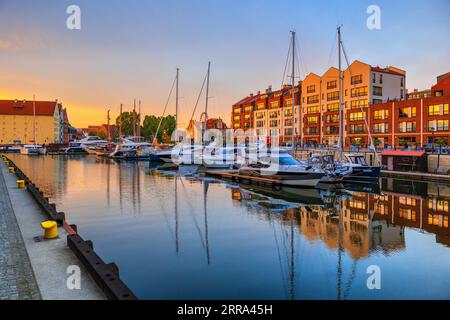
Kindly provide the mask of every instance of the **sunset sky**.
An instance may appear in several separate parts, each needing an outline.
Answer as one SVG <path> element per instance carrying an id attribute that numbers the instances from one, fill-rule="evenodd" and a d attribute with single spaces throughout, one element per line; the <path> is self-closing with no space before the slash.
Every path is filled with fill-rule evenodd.
<path id="1" fill-rule="evenodd" d="M 436 76 L 450 71 L 450 41 L 449 0 L 411 1 L 319 1 L 193 0 L 189 1 L 157 0 L 140 1 L 100 0 L 26 0 L 0 0 L 0 99 L 31 99 L 34 93 L 38 100 L 60 100 L 68 109 L 70 122 L 77 127 L 106 122 L 106 110 L 110 108 L 114 117 L 118 114 L 120 102 L 130 111 L 134 98 L 142 100 L 142 113 L 160 115 L 175 75 L 175 68 L 180 67 L 180 89 L 181 123 L 187 124 L 206 71 L 208 60 L 212 62 L 210 117 L 222 117 L 229 124 L 231 105 L 242 97 L 271 85 L 275 88 L 280 87 L 290 38 L 289 30 L 296 29 L 298 36 L 298 47 L 301 53 L 300 69 L 302 78 L 309 72 L 322 73 L 331 65 L 336 65 L 337 59 L 335 35 L 336 26 L 342 23 L 344 41 L 351 60 L 358 59 L 369 64 L 383 66 L 392 65 L 407 71 L 407 89 L 428 89 L 436 80 Z M 74 3 L 81 7 L 81 30 L 67 30 L 66 25 L 66 7 Z M 366 9 L 371 3 L 381 7 L 381 30 L 369 30 L 366 26 Z M 168 112 L 174 114 L 174 103 L 170 103 Z M 202 97 L 201 109 L 205 103 Z"/>

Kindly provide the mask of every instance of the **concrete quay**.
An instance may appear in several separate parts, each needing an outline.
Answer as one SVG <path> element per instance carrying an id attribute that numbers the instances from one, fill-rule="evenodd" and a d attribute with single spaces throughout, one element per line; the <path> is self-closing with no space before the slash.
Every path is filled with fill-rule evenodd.
<path id="1" fill-rule="evenodd" d="M 67 245 L 67 232 L 62 226 L 58 227 L 58 238 L 50 240 L 42 240 L 43 231 L 40 226 L 40 222 L 49 220 L 42 210 L 27 190 L 17 188 L 16 175 L 9 173 L 8 168 L 2 160 L 0 163 L 0 300 L 25 300 L 29 299 L 60 300 L 102 300 L 107 298 L 94 281 L 81 262 Z M 78 269 L 80 277 L 76 278 Z M 80 284 L 79 289 L 76 284 Z"/>

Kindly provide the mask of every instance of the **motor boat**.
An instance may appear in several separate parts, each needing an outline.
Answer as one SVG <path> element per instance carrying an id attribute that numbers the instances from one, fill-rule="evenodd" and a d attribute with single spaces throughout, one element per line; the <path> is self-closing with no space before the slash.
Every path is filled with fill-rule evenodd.
<path id="1" fill-rule="evenodd" d="M 243 153 L 245 150 L 241 147 L 236 146 L 215 147 L 217 146 L 208 147 L 210 146 L 204 148 L 201 154 L 201 163 L 205 168 L 210 169 L 229 169 L 233 167 L 237 167 L 243 165 Z"/>
<path id="2" fill-rule="evenodd" d="M 365 157 L 361 154 L 344 154 L 344 161 L 340 165 L 344 168 L 351 170 L 352 171 L 344 176 L 344 181 L 348 181 L 371 182 L 377 181 L 380 177 L 381 170 L 381 166 L 371 166 L 367 164 Z"/>
<path id="3" fill-rule="evenodd" d="M 315 187 L 326 174 L 324 170 L 311 166 L 306 166 L 295 159 L 286 151 L 279 150 L 278 152 L 271 151 L 270 155 L 258 156 L 258 159 L 242 166 L 239 170 L 239 174 L 247 176 L 252 176 L 277 180 L 279 180 L 282 185 L 308 187 Z"/>
<path id="4" fill-rule="evenodd" d="M 25 145 L 20 149 L 20 153 L 24 155 L 45 155 L 47 151 L 45 147 L 41 145 L 33 145 L 29 144 L 31 145 Z"/>

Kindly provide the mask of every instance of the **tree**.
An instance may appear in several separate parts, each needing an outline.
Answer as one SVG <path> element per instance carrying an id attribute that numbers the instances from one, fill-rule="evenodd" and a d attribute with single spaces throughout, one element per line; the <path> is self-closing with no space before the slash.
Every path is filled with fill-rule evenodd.
<path id="1" fill-rule="evenodd" d="M 122 135 L 132 135 L 134 134 L 133 125 L 133 112 L 123 112 L 122 115 Z M 118 128 L 120 124 L 120 114 L 116 119 L 116 124 Z M 139 120 L 139 115 L 140 114 L 136 113 L 136 122 L 138 118 Z"/>
<path id="2" fill-rule="evenodd" d="M 380 145 L 381 145 L 381 140 L 379 138 L 375 138 L 373 141 L 374 146 L 377 147 Z"/>
<path id="3" fill-rule="evenodd" d="M 142 134 L 144 137 L 150 141 L 153 141 L 160 122 L 161 120 L 161 124 L 158 133 L 157 137 L 156 137 L 159 142 L 170 142 L 171 136 L 175 129 L 175 118 L 172 114 L 165 117 L 157 117 L 153 115 L 149 116 L 145 116 L 143 123 Z"/>

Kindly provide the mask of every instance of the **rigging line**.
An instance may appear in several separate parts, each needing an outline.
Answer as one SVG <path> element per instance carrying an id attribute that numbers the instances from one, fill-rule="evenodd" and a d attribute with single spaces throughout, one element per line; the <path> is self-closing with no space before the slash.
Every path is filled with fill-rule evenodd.
<path id="1" fill-rule="evenodd" d="M 373 139 L 370 128 L 368 124 L 367 118 L 364 116 L 364 120 L 367 130 L 371 146 L 375 152 L 375 159 L 378 164 L 380 164 L 380 162 L 377 155 L 373 141 Z M 341 44 L 345 60 L 346 60 L 347 66 L 350 74 L 350 78 L 353 76 L 351 71 L 350 66 L 345 48 L 341 40 Z M 365 112 L 362 106 L 359 102 L 360 101 L 360 97 L 358 91 L 357 93 L 357 103 L 363 115 L 365 114 Z M 356 85 L 350 85 L 354 88 L 355 88 Z"/>
<path id="2" fill-rule="evenodd" d="M 193 219 L 195 227 L 196 228 L 199 235 L 202 246 L 205 250 L 205 243 L 204 241 L 202 232 L 198 224 L 198 222 L 194 213 L 194 209 L 192 206 L 192 199 L 188 196 L 184 183 L 182 179 L 180 179 L 180 181 L 182 185 L 184 194 L 190 201 L 188 201 L 189 211 L 190 214 Z"/>
<path id="3" fill-rule="evenodd" d="M 357 261 L 359 260 L 354 260 L 352 264 L 351 274 L 350 275 L 344 291 L 344 300 L 348 300 L 347 299 L 349 295 L 355 278 L 356 273 L 356 269 Z"/>
<path id="4" fill-rule="evenodd" d="M 328 64 L 326 65 L 330 66 L 331 65 L 331 61 L 333 57 L 334 59 L 335 50 L 337 39 L 337 33 L 335 33 L 333 40 L 331 49 L 329 55 Z"/>
<path id="5" fill-rule="evenodd" d="M 194 117 L 198 104 L 206 82 L 208 75 L 209 74 L 206 74 L 202 84 L 201 89 L 198 96 L 192 113 L 189 123 L 189 125 Z"/>
<path id="6" fill-rule="evenodd" d="M 153 146 L 155 138 L 157 138 L 157 136 L 159 132 L 160 127 L 164 118 L 165 113 L 170 100 L 171 94 L 172 96 L 173 89 L 174 89 L 177 78 L 178 77 L 175 77 L 170 91 L 169 94 L 168 98 L 167 98 L 165 106 L 163 112 L 162 116 L 159 123 L 154 137 L 152 142 L 152 146 Z"/>
<path id="7" fill-rule="evenodd" d="M 280 246 L 278 240 L 278 238 L 276 232 L 275 225 L 273 221 L 274 220 L 270 220 L 270 224 L 272 227 L 276 245 L 278 258 L 279 263 L 280 267 L 281 276 L 282 278 L 283 288 L 285 292 L 286 298 L 288 297 L 288 292 L 285 281 L 287 282 L 286 280 L 287 278 L 284 273 L 284 269 L 283 264 L 281 258 L 280 250 Z"/>
<path id="8" fill-rule="evenodd" d="M 292 41 L 290 41 L 288 52 L 286 59 L 286 61 L 282 77 L 281 87 L 282 87 L 286 77 L 286 73 L 288 64 L 290 60 L 289 61 L 290 57 L 290 54 L 292 45 Z"/>

